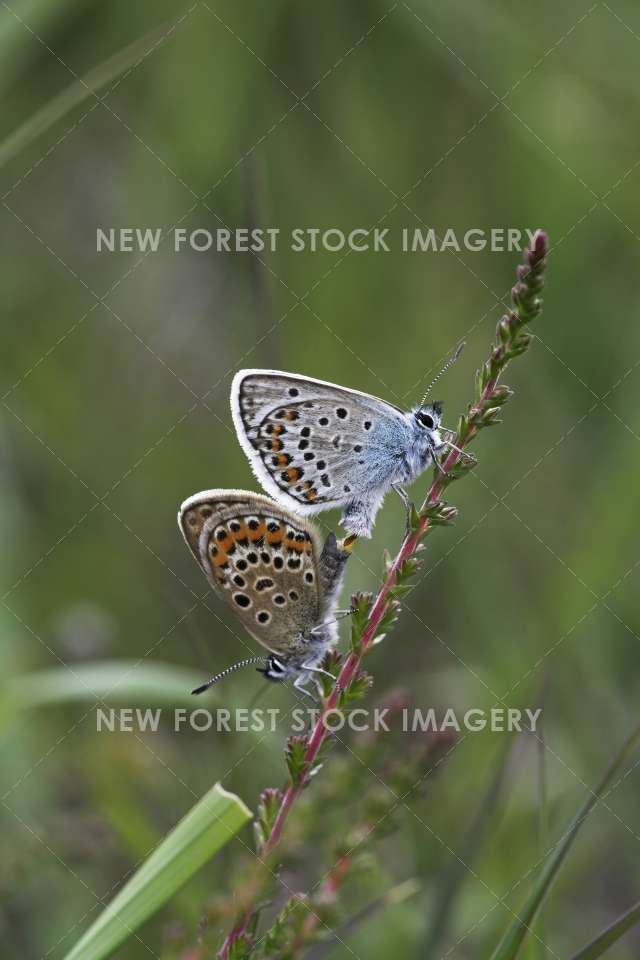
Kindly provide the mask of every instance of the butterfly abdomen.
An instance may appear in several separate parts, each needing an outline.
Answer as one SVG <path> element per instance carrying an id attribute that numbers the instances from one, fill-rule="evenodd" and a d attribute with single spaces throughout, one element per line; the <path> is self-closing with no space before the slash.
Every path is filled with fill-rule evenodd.
<path id="1" fill-rule="evenodd" d="M 333 611 L 342 583 L 346 564 L 350 556 L 350 552 L 340 549 L 335 536 L 331 531 L 327 537 L 319 562 L 320 574 L 323 586 L 323 606 L 322 615 L 327 616 Z"/>

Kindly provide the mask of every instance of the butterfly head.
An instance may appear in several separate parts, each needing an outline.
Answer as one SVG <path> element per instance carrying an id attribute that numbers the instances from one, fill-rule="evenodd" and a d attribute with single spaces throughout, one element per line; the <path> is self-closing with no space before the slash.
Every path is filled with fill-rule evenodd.
<path id="1" fill-rule="evenodd" d="M 266 679 L 276 682 L 286 679 L 289 673 L 286 664 L 283 660 L 272 654 L 265 659 L 265 668 L 257 668 L 257 672 L 262 673 Z"/>
<path id="2" fill-rule="evenodd" d="M 431 403 L 417 407 L 412 411 L 415 419 L 418 424 L 427 431 L 437 431 L 440 425 L 442 412 L 442 402 L 435 401 Z"/>
<path id="3" fill-rule="evenodd" d="M 411 412 L 416 438 L 420 446 L 426 450 L 438 452 L 444 448 L 444 442 L 439 431 L 442 413 L 442 404 L 437 401 L 413 408 Z"/>

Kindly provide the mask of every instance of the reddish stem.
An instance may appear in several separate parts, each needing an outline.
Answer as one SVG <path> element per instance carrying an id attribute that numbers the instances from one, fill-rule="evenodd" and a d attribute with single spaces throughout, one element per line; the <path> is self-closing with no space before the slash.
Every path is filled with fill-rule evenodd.
<path id="1" fill-rule="evenodd" d="M 416 532 L 406 536 L 374 603 L 361 639 L 359 653 L 349 652 L 335 685 L 324 704 L 324 708 L 312 731 L 305 755 L 307 766 L 306 771 L 297 785 L 290 783 L 286 789 L 271 832 L 263 850 L 267 855 L 279 841 L 285 821 L 293 804 L 306 784 L 311 769 L 324 740 L 329 735 L 324 723 L 325 715 L 337 706 L 340 691 L 348 688 L 361 665 L 364 655 L 371 644 L 387 607 L 390 591 L 396 583 L 397 572 L 414 553 L 429 525 L 428 519 L 421 519 Z M 424 505 L 436 503 L 444 485 L 445 476 L 459 459 L 459 454 L 453 448 L 442 465 L 443 473 L 439 473 L 431 485 Z M 497 377 L 487 384 L 478 403 L 472 410 L 480 409 L 492 394 L 497 382 Z M 473 438 L 477 431 L 473 428 L 459 445 L 462 450 Z"/>
<path id="2" fill-rule="evenodd" d="M 306 771 L 297 785 L 289 783 L 285 791 L 271 832 L 261 851 L 261 857 L 265 857 L 274 849 L 280 838 L 290 810 L 305 786 L 323 742 L 329 734 L 324 723 L 325 714 L 337 706 L 340 692 L 348 688 L 360 667 L 364 656 L 375 636 L 390 599 L 389 594 L 396 582 L 398 571 L 415 552 L 429 525 L 429 519 L 422 518 L 415 532 L 406 536 L 372 607 L 361 639 L 358 653 L 351 651 L 345 660 L 335 685 L 324 704 L 322 712 L 316 723 L 310 736 L 305 756 L 307 764 Z M 442 465 L 442 469 L 432 483 L 427 494 L 425 505 L 431 505 L 438 500 L 444 486 L 445 476 L 459 460 L 459 453 L 452 449 Z M 236 938 L 244 932 L 253 911 L 248 910 L 229 932 L 217 955 L 220 960 L 227 960 L 231 946 Z M 493 378 L 486 386 L 479 401 L 469 413 L 480 410 L 492 394 L 497 384 L 497 378 Z M 476 428 L 471 428 L 464 440 L 459 440 L 458 446 L 462 449 L 467 446 L 477 433 Z"/>
<path id="3" fill-rule="evenodd" d="M 398 573 L 416 551 L 430 524 L 429 517 L 421 517 L 416 530 L 406 535 L 371 609 L 357 651 L 351 651 L 346 658 L 335 685 L 324 704 L 323 710 L 310 735 L 305 754 L 306 768 L 297 784 L 289 783 L 284 793 L 271 831 L 260 852 L 262 857 L 268 856 L 278 843 L 291 808 L 307 783 L 322 744 L 331 733 L 324 727 L 327 712 L 336 708 L 341 691 L 348 689 L 360 667 L 364 656 L 371 645 L 391 599 L 390 593 L 397 581 Z M 540 309 L 540 303 L 535 298 L 542 285 L 541 275 L 548 250 L 548 241 L 545 233 L 538 231 L 533 239 L 531 250 L 526 251 L 526 263 L 518 269 L 519 281 L 511 292 L 515 310 L 500 320 L 498 335 L 502 339 L 503 325 L 518 317 L 520 326 L 531 320 Z M 463 450 L 479 432 L 477 424 L 495 391 L 500 374 L 508 362 L 509 356 L 505 354 L 499 340 L 493 348 L 491 361 L 501 360 L 497 372 L 486 384 L 479 399 L 468 411 L 463 436 L 456 436 L 456 446 Z M 460 459 L 460 453 L 452 447 L 428 491 L 422 511 L 437 502 L 446 484 L 446 476 Z M 233 941 L 245 932 L 253 911 L 249 908 L 228 934 L 218 954 L 219 960 L 227 960 Z"/>

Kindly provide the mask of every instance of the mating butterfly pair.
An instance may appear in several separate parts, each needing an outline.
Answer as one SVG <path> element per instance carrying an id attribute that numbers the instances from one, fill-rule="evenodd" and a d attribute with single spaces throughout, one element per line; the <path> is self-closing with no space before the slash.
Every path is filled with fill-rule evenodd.
<path id="1" fill-rule="evenodd" d="M 276 500 L 245 491 L 213 490 L 197 494 L 183 503 L 177 519 L 184 538 L 215 591 L 230 605 L 249 634 L 269 651 L 269 657 L 249 657 L 214 677 L 195 692 L 200 692 L 233 670 L 249 664 L 262 663 L 261 672 L 270 680 L 292 679 L 301 691 L 315 674 L 323 672 L 319 665 L 338 637 L 335 622 L 336 606 L 349 550 L 330 533 L 323 546 L 317 528 L 303 517 L 328 509 L 343 508 L 341 523 L 353 537 L 371 535 L 375 517 L 386 493 L 394 487 L 407 504 L 402 485 L 416 479 L 450 443 L 440 435 L 441 403 L 425 403 L 432 386 L 459 354 L 461 346 L 430 385 L 420 405 L 407 412 L 374 396 L 318 380 L 276 371 L 242 370 L 234 377 L 231 393 L 232 415 L 238 438 L 260 483 Z"/>

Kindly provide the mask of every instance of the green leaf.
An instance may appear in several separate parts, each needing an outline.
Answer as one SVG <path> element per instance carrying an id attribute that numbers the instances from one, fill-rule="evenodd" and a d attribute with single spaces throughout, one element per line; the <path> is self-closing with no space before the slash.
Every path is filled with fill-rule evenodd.
<path id="1" fill-rule="evenodd" d="M 491 956 L 491 960 L 512 960 L 519 955 L 520 948 L 531 929 L 533 923 L 582 825 L 598 801 L 629 758 L 640 742 L 640 727 L 638 727 L 627 740 L 611 764 L 598 786 L 590 792 L 578 814 L 541 868 L 530 894 Z"/>
<path id="2" fill-rule="evenodd" d="M 400 584 L 396 583 L 393 587 L 389 588 L 387 595 L 394 599 L 400 599 L 412 591 L 415 585 L 411 584 Z"/>
<path id="3" fill-rule="evenodd" d="M 258 842 L 259 850 L 267 840 L 273 829 L 279 808 L 282 801 L 282 793 L 279 789 L 271 788 L 266 788 L 261 794 L 256 823 L 254 825 Z"/>
<path id="4" fill-rule="evenodd" d="M 166 24 L 148 33 L 89 71 L 85 76 L 73 82 L 32 115 L 0 144 L 0 168 L 28 146 L 43 133 L 85 100 L 90 98 L 95 104 L 97 91 L 141 62 L 162 40 L 164 36 L 169 34 L 170 28 Z"/>
<path id="5" fill-rule="evenodd" d="M 21 709 L 62 704 L 70 702 L 92 703 L 97 700 L 126 703 L 143 702 L 147 705 L 155 704 L 166 705 L 193 703 L 190 690 L 202 681 L 202 675 L 174 664 L 133 660 L 108 660 L 77 663 L 21 675 L 12 679 L 6 690 L 9 700 L 13 706 Z"/>
<path id="6" fill-rule="evenodd" d="M 429 526 L 444 525 L 450 525 L 455 521 L 458 511 L 454 506 L 450 505 L 443 501 L 439 500 L 422 507 L 421 516 L 428 521 Z"/>
<path id="7" fill-rule="evenodd" d="M 338 701 L 340 709 L 346 709 L 353 703 L 363 698 L 366 694 L 373 684 L 373 677 L 364 671 L 360 671 L 354 678 L 348 688 L 340 693 Z"/>
<path id="8" fill-rule="evenodd" d="M 593 960 L 600 957 L 630 929 L 640 921 L 640 900 L 610 925 L 590 943 L 574 954 L 571 960 Z"/>
<path id="9" fill-rule="evenodd" d="M 367 624 L 368 618 L 373 602 L 373 594 L 360 592 L 352 594 L 351 603 L 352 614 L 351 621 L 351 646 L 353 653 L 359 653 L 362 636 Z"/>
<path id="10" fill-rule="evenodd" d="M 224 845 L 229 841 L 253 815 L 239 798 L 223 789 L 220 784 L 216 784 L 195 805 L 159 845 L 130 879 L 67 955 L 65 960 L 101 960 L 111 954 L 121 943 L 127 939 Z"/>
<path id="11" fill-rule="evenodd" d="M 478 461 L 476 457 L 469 454 L 463 454 L 447 471 L 447 478 L 450 480 L 457 480 L 464 476 L 477 465 Z"/>
<path id="12" fill-rule="evenodd" d="M 309 766 L 306 755 L 308 745 L 305 737 L 298 735 L 293 735 L 288 738 L 285 753 L 285 757 L 288 768 L 291 781 L 294 786 L 299 786 L 306 774 Z"/>
<path id="13" fill-rule="evenodd" d="M 421 518 L 415 506 L 415 504 L 411 503 L 408 520 L 410 529 L 412 533 L 416 533 L 420 526 L 421 522 Z"/>
<path id="14" fill-rule="evenodd" d="M 373 646 L 380 642 L 387 634 L 398 619 L 400 609 L 400 605 L 398 601 L 390 598 L 380 621 L 376 629 L 375 636 L 371 646 Z"/>

